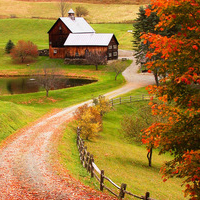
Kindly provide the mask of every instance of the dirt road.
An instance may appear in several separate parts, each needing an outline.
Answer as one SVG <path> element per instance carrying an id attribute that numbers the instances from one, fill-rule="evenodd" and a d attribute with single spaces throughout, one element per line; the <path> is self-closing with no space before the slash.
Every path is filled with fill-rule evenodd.
<path id="1" fill-rule="evenodd" d="M 59 163 L 55 157 L 52 161 L 52 154 L 55 149 L 54 142 L 60 135 L 59 134 L 63 124 L 65 124 L 72 119 L 73 113 L 77 108 L 86 102 L 84 102 L 84 103 L 66 108 L 61 111 L 50 116 L 47 116 L 39 120 L 29 127 L 20 131 L 15 137 L 14 139 L 8 141 L 7 144 L 3 145 L 0 150 L 0 200 L 11 200 L 20 199 L 24 200 L 29 199 L 77 199 L 81 200 L 88 199 L 114 199 L 114 197 L 103 194 L 84 185 L 72 177 L 63 169 L 59 168 Z M 134 63 L 123 72 L 128 84 L 117 90 L 104 95 L 108 98 L 112 98 L 118 95 L 143 86 L 154 83 L 152 75 L 141 75 L 137 74 L 137 67 Z M 129 59 L 134 59 L 130 54 Z M 89 100 L 87 103 L 92 103 Z"/>

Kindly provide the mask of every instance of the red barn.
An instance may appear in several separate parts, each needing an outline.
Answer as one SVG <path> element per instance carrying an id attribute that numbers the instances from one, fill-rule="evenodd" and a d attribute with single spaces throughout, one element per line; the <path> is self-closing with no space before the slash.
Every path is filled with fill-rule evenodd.
<path id="1" fill-rule="evenodd" d="M 80 17 L 74 17 L 74 11 L 71 9 L 68 13 L 68 17 L 60 17 L 48 32 L 49 36 L 49 58 L 71 58 L 69 59 L 77 58 L 85 58 L 85 55 L 90 52 L 97 52 L 102 54 L 106 56 L 108 60 L 114 59 L 118 59 L 118 46 L 119 44 L 114 34 L 102 33 L 96 33 L 94 29 L 86 22 L 84 18 Z"/>

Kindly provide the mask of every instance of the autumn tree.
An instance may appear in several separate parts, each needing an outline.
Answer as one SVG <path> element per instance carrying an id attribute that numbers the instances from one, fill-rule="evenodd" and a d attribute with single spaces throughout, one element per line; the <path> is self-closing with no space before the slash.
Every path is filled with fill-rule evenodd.
<path id="1" fill-rule="evenodd" d="M 98 66 L 101 65 L 102 65 L 107 63 L 105 54 L 103 54 L 99 52 L 95 52 L 97 51 L 93 52 L 90 52 L 86 53 L 85 59 L 86 58 L 88 64 L 93 65 L 95 66 L 96 70 L 98 70 Z"/>
<path id="2" fill-rule="evenodd" d="M 86 104 L 80 107 L 76 110 L 74 115 L 76 120 L 77 120 L 78 125 L 81 129 L 81 137 L 87 140 L 90 139 L 94 138 L 101 129 L 102 127 L 102 118 L 100 113 L 97 108 L 98 107 L 93 106 L 89 106 Z"/>
<path id="3" fill-rule="evenodd" d="M 77 17 L 86 16 L 90 13 L 88 11 L 85 7 L 81 6 L 77 6 L 79 7 L 76 7 L 76 13 Z"/>
<path id="4" fill-rule="evenodd" d="M 177 24 L 171 27 L 166 27 L 166 28 L 162 30 L 158 29 L 155 28 L 157 24 L 158 24 L 160 20 L 156 10 L 154 8 L 153 10 L 153 5 L 149 4 L 145 9 L 143 6 L 139 8 L 139 11 L 138 16 L 135 21 L 133 25 L 134 29 L 133 34 L 134 39 L 133 42 L 133 46 L 135 51 L 135 55 L 137 64 L 141 63 L 145 63 L 148 61 L 152 60 L 162 59 L 160 54 L 152 55 L 152 57 L 150 58 L 146 57 L 147 52 L 149 51 L 153 52 L 155 50 L 149 47 L 151 43 L 152 42 L 148 41 L 144 43 L 142 38 L 140 37 L 144 34 L 151 33 L 158 34 L 169 37 L 173 35 L 179 31 L 181 27 L 180 28 L 180 24 Z M 159 67 L 157 67 L 152 70 L 152 71 L 154 75 L 157 86 L 159 85 L 159 77 L 158 73 Z M 152 12 L 147 16 L 145 13 L 146 10 L 150 10 Z"/>
<path id="5" fill-rule="evenodd" d="M 5 51 L 8 55 L 14 47 L 14 43 L 10 40 L 9 40 L 6 45 L 5 50 Z"/>
<path id="6" fill-rule="evenodd" d="M 11 55 L 14 61 L 23 63 L 27 61 L 31 61 L 36 60 L 34 59 L 38 57 L 38 51 L 37 46 L 30 41 L 26 41 L 28 42 L 21 40 L 19 40 L 15 47 L 11 50 Z"/>
<path id="7" fill-rule="evenodd" d="M 60 0 L 58 4 L 58 8 L 61 15 L 61 17 L 65 17 L 67 11 L 69 7 L 67 1 L 65 0 Z"/>
<path id="8" fill-rule="evenodd" d="M 52 64 L 45 64 L 41 66 L 39 66 L 39 70 L 35 73 L 34 71 L 33 74 L 33 75 L 36 79 L 39 85 L 45 89 L 46 93 L 46 97 L 50 96 L 49 95 L 49 91 L 55 89 L 57 89 L 60 82 L 62 80 L 63 83 L 64 76 L 62 75 L 60 69 L 59 71 L 59 66 Z M 67 79 L 66 80 L 67 82 Z"/>
<path id="9" fill-rule="evenodd" d="M 156 29 L 161 31 L 179 24 L 181 25 L 181 30 L 173 35 L 169 37 L 159 34 L 152 33 L 142 34 L 143 44 L 150 43 L 149 50 L 146 55 L 150 61 L 146 65 L 151 71 L 159 67 L 158 75 L 162 75 L 161 86 L 149 86 L 149 93 L 157 96 L 159 100 L 159 104 L 152 104 L 152 111 L 154 115 L 158 115 L 166 119 L 164 123 L 157 121 L 144 131 L 143 140 L 148 149 L 153 145 L 154 148 L 159 148 L 160 154 L 170 152 L 174 157 L 172 160 L 165 163 L 162 169 L 164 181 L 172 177 L 184 178 L 182 183 L 186 186 L 185 191 L 185 196 L 189 195 L 190 199 L 195 200 L 200 199 L 200 123 L 200 54 L 200 2 L 195 0 L 183 0 L 177 1 L 171 0 L 167 1 L 161 0 L 153 0 L 152 3 L 153 12 L 157 12 L 160 22 L 156 25 Z M 152 56 L 160 55 L 162 59 L 151 60 Z M 146 9 L 146 15 L 150 16 L 152 9 Z"/>
<path id="10" fill-rule="evenodd" d="M 105 114 L 110 111 L 111 107 L 111 106 L 108 100 L 106 100 L 105 96 L 99 95 L 98 98 L 93 98 L 93 102 L 95 105 L 97 109 L 100 113 L 100 114 L 103 118 L 104 114 Z"/>
<path id="11" fill-rule="evenodd" d="M 121 128 L 120 132 L 131 142 L 136 142 L 141 144 L 142 139 L 143 139 L 142 135 L 142 130 L 146 129 L 148 127 L 154 122 L 154 123 L 158 121 L 164 121 L 164 119 L 160 119 L 159 116 L 152 115 L 151 110 L 151 108 L 148 104 L 147 106 L 143 106 L 139 107 L 137 111 L 130 115 L 131 114 L 124 114 L 123 119 L 121 122 Z M 153 165 L 152 164 L 152 160 L 153 146 L 150 146 L 147 155 L 149 166 Z"/>
<path id="12" fill-rule="evenodd" d="M 124 71 L 127 67 L 127 63 L 128 62 L 124 61 L 119 60 L 119 61 L 112 62 L 109 66 L 108 64 L 107 70 L 113 72 L 115 72 L 115 82 L 117 79 L 118 75 Z"/>

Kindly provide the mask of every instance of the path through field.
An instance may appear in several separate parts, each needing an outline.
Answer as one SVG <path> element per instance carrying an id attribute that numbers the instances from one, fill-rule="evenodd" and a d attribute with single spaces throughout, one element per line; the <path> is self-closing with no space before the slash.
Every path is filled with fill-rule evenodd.
<path id="1" fill-rule="evenodd" d="M 76 180 L 67 173 L 67 170 L 62 169 L 59 164 L 54 153 L 56 150 L 55 142 L 60 136 L 60 132 L 72 118 L 74 110 L 85 103 L 84 103 L 66 108 L 61 111 L 48 116 L 46 116 L 36 122 L 27 128 L 23 129 L 14 137 L 6 142 L 0 149 L 0 200 L 12 200 L 23 199 L 21 200 L 32 199 L 76 199 L 82 200 L 86 199 L 105 199 L 114 199 L 114 197 L 107 195 L 83 185 L 83 184 Z M 129 91 L 149 84 L 153 84 L 154 80 L 152 75 L 143 75 L 137 74 L 137 67 L 134 61 L 123 73 L 127 81 L 127 84 L 121 88 L 104 95 L 108 98 L 111 98 Z M 134 59 L 130 54 L 129 58 Z M 86 102 L 91 104 L 91 101 Z"/>

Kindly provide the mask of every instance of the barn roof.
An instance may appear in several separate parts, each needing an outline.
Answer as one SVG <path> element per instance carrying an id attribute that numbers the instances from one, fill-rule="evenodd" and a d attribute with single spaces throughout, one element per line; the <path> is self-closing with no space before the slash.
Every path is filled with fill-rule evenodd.
<path id="1" fill-rule="evenodd" d="M 64 46 L 108 46 L 112 38 L 113 37 L 114 37 L 118 45 L 118 42 L 114 35 L 115 34 L 103 33 L 94 33 L 90 34 L 69 34 L 69 35 L 64 44 Z"/>
<path id="2" fill-rule="evenodd" d="M 69 29 L 72 33 L 94 33 L 95 31 L 85 20 L 85 19 L 81 17 L 77 17 L 73 20 L 69 17 L 60 17 L 60 18 L 62 21 Z"/>
<path id="3" fill-rule="evenodd" d="M 88 24 L 84 18 L 80 17 L 76 17 L 73 19 L 70 18 L 72 17 L 60 17 L 54 24 L 48 32 L 48 33 L 52 30 L 59 20 L 61 20 L 69 30 L 73 33 L 95 33 L 95 30 Z"/>

